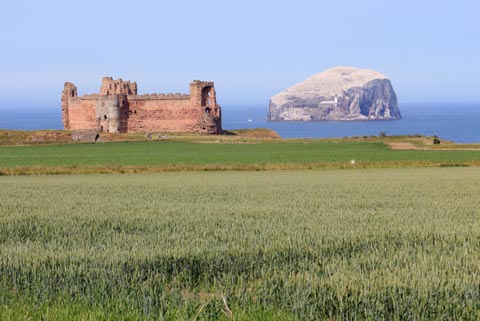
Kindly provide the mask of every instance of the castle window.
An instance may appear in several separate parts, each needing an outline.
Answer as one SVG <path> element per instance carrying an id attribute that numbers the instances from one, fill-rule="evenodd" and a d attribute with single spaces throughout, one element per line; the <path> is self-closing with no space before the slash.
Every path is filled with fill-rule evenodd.
<path id="1" fill-rule="evenodd" d="M 75 92 L 73 90 L 71 93 L 72 98 L 73 97 L 75 96 Z"/>
<path id="2" fill-rule="evenodd" d="M 136 111 L 135 109 L 134 114 L 137 114 L 137 110 Z"/>
<path id="3" fill-rule="evenodd" d="M 107 115 L 104 115 L 104 120 L 108 119 L 107 118 Z"/>

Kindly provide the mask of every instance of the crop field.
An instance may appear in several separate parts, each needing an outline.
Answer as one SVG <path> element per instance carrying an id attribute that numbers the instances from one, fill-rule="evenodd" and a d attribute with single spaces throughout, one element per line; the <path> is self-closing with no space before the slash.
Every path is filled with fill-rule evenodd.
<path id="1" fill-rule="evenodd" d="M 479 320 L 480 313 L 480 168 L 460 168 L 374 169 L 305 171 L 234 171 L 98 175 L 0 176 L 0 320 L 320 320 Z M 71 162 L 111 161 L 138 162 L 173 161 L 182 144 L 159 144 L 158 149 L 138 155 L 144 145 L 140 144 L 128 155 L 122 155 L 124 144 L 104 145 L 95 152 L 90 145 L 48 147 L 29 157 L 20 148 L 10 154 L 22 164 L 55 164 L 57 156 Z M 291 160 L 313 161 L 314 157 L 336 160 L 364 157 L 387 157 L 392 153 L 379 144 L 360 145 L 349 154 L 331 145 L 329 154 L 322 152 L 322 145 L 291 145 L 287 156 L 274 152 L 278 146 L 272 144 L 270 154 L 277 155 L 276 161 Z M 219 158 L 223 161 L 247 161 L 264 157 L 255 145 L 239 146 L 245 154 L 222 154 L 230 147 L 198 144 L 191 147 L 191 158 L 182 158 L 184 162 Z M 202 149 L 211 149 L 213 156 L 202 155 Z"/>
<path id="2" fill-rule="evenodd" d="M 348 167 L 352 159 L 357 167 L 472 166 L 480 166 L 480 150 L 391 150 L 381 142 L 317 141 L 313 140 L 308 142 L 285 141 L 271 142 L 242 143 L 240 144 L 230 143 L 170 141 L 133 142 L 66 144 L 39 146 L 0 146 L 0 174 L 39 174 L 132 172 L 176 171 L 189 170 L 236 170 L 329 168 Z"/>

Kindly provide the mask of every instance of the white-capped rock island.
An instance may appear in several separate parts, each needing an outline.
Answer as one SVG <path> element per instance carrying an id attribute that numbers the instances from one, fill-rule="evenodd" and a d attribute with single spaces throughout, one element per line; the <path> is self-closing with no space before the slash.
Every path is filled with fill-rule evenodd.
<path id="1" fill-rule="evenodd" d="M 293 86 L 270 98 L 268 117 L 268 121 L 292 121 L 353 120 L 383 120 L 400 119 L 401 115 L 397 101 L 397 97 L 389 79 L 381 73 L 373 70 L 348 67 L 335 67 L 313 76 L 298 84 Z"/>

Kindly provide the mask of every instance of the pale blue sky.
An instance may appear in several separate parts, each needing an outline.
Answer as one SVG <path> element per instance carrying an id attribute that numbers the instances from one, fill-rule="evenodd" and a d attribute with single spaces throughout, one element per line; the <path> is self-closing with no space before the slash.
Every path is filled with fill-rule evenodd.
<path id="1" fill-rule="evenodd" d="M 192 79 L 215 80 L 219 104 L 267 104 L 270 96 L 314 74 L 333 66 L 348 65 L 379 70 L 391 79 L 400 101 L 480 101 L 480 0 L 414 0 L 392 1 L 383 0 L 297 1 L 220 1 L 216 0 L 204 1 L 94 1 L 17 0 L 3 2 L 0 23 L 0 102 L 38 101 L 51 103 L 58 102 L 64 81 L 72 81 L 78 86 L 80 94 L 98 91 L 102 75 L 138 81 L 140 93 L 161 92 L 188 92 L 188 84 Z"/>

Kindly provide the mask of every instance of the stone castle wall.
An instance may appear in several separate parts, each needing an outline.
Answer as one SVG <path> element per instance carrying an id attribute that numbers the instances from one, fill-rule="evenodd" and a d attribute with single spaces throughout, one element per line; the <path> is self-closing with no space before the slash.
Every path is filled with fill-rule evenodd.
<path id="1" fill-rule="evenodd" d="M 201 109 L 197 108 L 192 105 L 190 100 L 166 100 L 144 99 L 136 99 L 130 101 L 130 106 L 127 129 L 128 132 L 155 132 L 161 122 L 162 131 L 167 132 L 173 132 L 178 131 L 178 128 L 182 128 L 182 131 L 191 132 L 200 132 L 199 125 L 199 120 Z"/>
<path id="2" fill-rule="evenodd" d="M 67 126 L 64 125 L 65 129 L 76 130 L 96 130 L 96 113 L 95 109 L 96 105 L 96 100 L 89 99 L 73 98 L 70 102 L 68 110 L 68 115 L 69 121 Z"/>
<path id="3" fill-rule="evenodd" d="M 137 95 L 137 83 L 126 82 L 121 79 L 115 80 L 105 76 L 102 81 L 102 86 L 99 94 L 87 95 L 78 97 L 77 88 L 70 82 L 65 83 L 65 88 L 62 94 L 62 121 L 66 130 L 95 130 L 99 132 L 193 132 L 215 134 L 221 133 L 221 110 L 216 101 L 216 95 L 213 82 L 194 81 L 190 85 L 190 95 L 182 94 L 153 94 Z"/>

